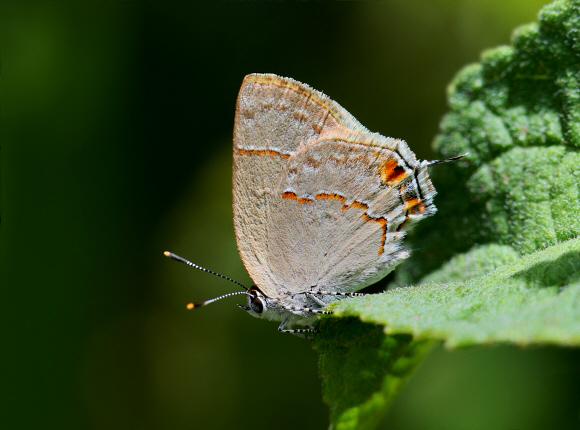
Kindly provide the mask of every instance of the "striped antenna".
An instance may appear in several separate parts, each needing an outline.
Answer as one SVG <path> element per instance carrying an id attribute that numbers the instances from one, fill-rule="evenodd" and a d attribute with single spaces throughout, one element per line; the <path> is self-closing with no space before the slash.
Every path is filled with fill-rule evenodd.
<path id="1" fill-rule="evenodd" d="M 171 252 L 165 251 L 164 254 L 167 257 L 195 268 L 222 278 L 242 287 L 246 291 L 241 291 L 229 293 L 203 302 L 197 303 L 191 303 L 187 304 L 187 309 L 191 310 L 196 308 L 203 307 L 209 304 L 231 296 L 243 294 L 248 295 L 249 293 L 247 292 L 248 288 L 240 283 L 228 277 L 215 272 L 195 264 L 188 260 Z"/>
<path id="2" fill-rule="evenodd" d="M 190 303 L 187 305 L 187 309 L 189 310 L 205 306 L 216 301 L 232 296 L 242 294 L 247 295 L 249 294 L 245 291 L 237 291 L 239 292 L 234 292 L 230 293 L 199 303 Z"/>
<path id="3" fill-rule="evenodd" d="M 448 158 L 439 160 L 436 160 L 429 162 L 427 166 L 430 167 L 435 165 L 453 161 L 460 159 L 469 154 L 466 154 L 468 153 L 464 154 Z"/>
<path id="4" fill-rule="evenodd" d="M 165 251 L 164 254 L 167 257 L 195 268 L 202 271 L 209 273 L 227 280 L 242 287 L 247 291 L 248 289 L 247 287 L 231 278 L 205 268 L 195 264 L 188 260 L 169 251 Z"/>

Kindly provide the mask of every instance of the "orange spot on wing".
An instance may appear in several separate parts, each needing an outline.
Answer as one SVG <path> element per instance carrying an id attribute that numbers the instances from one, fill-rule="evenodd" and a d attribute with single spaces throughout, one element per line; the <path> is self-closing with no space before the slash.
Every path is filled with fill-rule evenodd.
<path id="1" fill-rule="evenodd" d="M 286 199 L 293 200 L 297 200 L 297 195 L 293 192 L 284 192 L 282 195 L 283 198 Z"/>
<path id="2" fill-rule="evenodd" d="M 281 152 L 273 150 L 249 150 L 238 148 L 237 147 L 237 151 L 239 155 L 247 155 L 268 156 L 278 156 L 284 159 L 290 158 L 290 154 L 282 154 Z"/>
<path id="3" fill-rule="evenodd" d="M 383 254 L 386 242 L 387 228 L 387 224 L 388 224 L 387 220 L 383 217 L 377 218 L 372 218 L 365 213 L 360 217 L 364 220 L 368 222 L 375 222 L 380 224 L 382 230 L 381 241 L 381 245 L 378 254 L 379 255 Z"/>
<path id="4" fill-rule="evenodd" d="M 337 200 L 344 204 L 345 200 L 346 200 L 345 197 L 339 195 L 334 193 L 330 194 L 328 193 L 323 193 L 316 195 L 316 200 Z"/>
<path id="5" fill-rule="evenodd" d="M 311 204 L 313 203 L 313 199 L 305 197 L 299 198 L 297 197 L 296 193 L 289 191 L 282 193 L 282 197 L 285 199 L 292 200 L 296 200 L 298 204 Z"/>
<path id="6" fill-rule="evenodd" d="M 405 210 L 409 210 L 421 204 L 422 202 L 421 200 L 417 198 L 412 198 L 414 199 L 409 199 L 409 200 L 405 202 L 404 207 Z"/>
<path id="7" fill-rule="evenodd" d="M 382 232 L 382 239 L 380 248 L 378 254 L 379 255 L 383 254 L 385 246 L 387 233 L 387 220 L 384 218 L 380 218 L 377 220 L 375 220 L 381 224 Z"/>
<path id="8" fill-rule="evenodd" d="M 426 206 L 423 202 L 423 201 L 417 198 L 413 198 L 405 202 L 404 207 L 405 210 L 409 211 L 409 213 L 414 214 L 420 213 L 422 214 L 426 213 Z"/>
<path id="9" fill-rule="evenodd" d="M 391 185 L 395 183 L 399 182 L 404 179 L 407 175 L 404 168 L 398 165 L 397 161 L 392 159 L 384 163 L 384 164 L 380 169 L 380 177 L 383 184 L 387 184 Z"/>
<path id="10" fill-rule="evenodd" d="M 352 204 L 348 205 L 344 205 L 342 209 L 343 211 L 343 212 L 351 208 L 361 209 L 366 210 L 368 210 L 368 205 L 364 203 L 356 201 L 355 200 Z"/>
<path id="11" fill-rule="evenodd" d="M 419 204 L 421 205 L 418 205 L 415 213 L 416 213 L 417 209 L 419 213 L 424 214 L 427 212 L 426 207 L 424 204 Z"/>

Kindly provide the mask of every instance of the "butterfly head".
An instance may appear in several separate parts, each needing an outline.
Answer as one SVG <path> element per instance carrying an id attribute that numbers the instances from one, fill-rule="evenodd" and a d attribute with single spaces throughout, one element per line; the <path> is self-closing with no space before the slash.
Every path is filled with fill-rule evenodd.
<path id="1" fill-rule="evenodd" d="M 260 318 L 268 309 L 268 299 L 258 288 L 254 286 L 248 292 L 247 296 L 247 300 L 248 306 L 238 305 L 241 309 L 246 311 L 252 315 Z"/>

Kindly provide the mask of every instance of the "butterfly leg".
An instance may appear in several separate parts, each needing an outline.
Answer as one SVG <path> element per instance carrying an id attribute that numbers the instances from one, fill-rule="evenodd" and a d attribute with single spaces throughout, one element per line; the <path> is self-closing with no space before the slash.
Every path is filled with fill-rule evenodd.
<path id="1" fill-rule="evenodd" d="M 307 297 L 314 301 L 315 302 L 323 308 L 327 306 L 328 305 L 314 295 L 310 293 L 305 293 Z"/>
<path id="2" fill-rule="evenodd" d="M 308 294 L 317 295 L 324 295 L 337 296 L 356 297 L 360 296 L 364 296 L 368 295 L 364 293 L 352 292 L 334 292 L 328 291 L 316 290 L 311 292 Z"/>
<path id="3" fill-rule="evenodd" d="M 312 299 L 322 306 L 325 307 L 328 305 L 319 299 L 315 297 L 315 295 L 326 296 L 336 296 L 351 297 L 366 296 L 366 293 L 352 292 L 338 292 L 319 290 L 313 290 L 313 291 L 302 293 L 293 294 L 291 293 L 285 293 L 290 296 L 294 296 L 300 294 L 304 294 L 308 297 Z"/>
<path id="4" fill-rule="evenodd" d="M 337 296 L 350 297 L 365 296 L 365 293 L 351 292 L 334 292 L 328 291 L 316 290 L 311 292 L 302 293 L 300 294 L 304 294 L 323 308 L 327 307 L 329 304 L 324 302 L 315 295 L 326 296 Z"/>
<path id="5" fill-rule="evenodd" d="M 289 333 L 302 338 L 308 338 L 306 339 L 310 338 L 303 333 L 317 333 L 319 332 L 315 329 L 311 327 L 306 329 L 285 329 L 285 327 L 287 323 L 289 318 L 286 318 L 280 325 L 278 328 L 278 331 L 284 333 Z"/>
<path id="6" fill-rule="evenodd" d="M 283 305 L 282 308 L 289 311 L 293 313 L 300 314 L 308 313 L 313 314 L 333 314 L 333 312 L 331 311 L 327 311 L 305 307 L 297 306 Z"/>

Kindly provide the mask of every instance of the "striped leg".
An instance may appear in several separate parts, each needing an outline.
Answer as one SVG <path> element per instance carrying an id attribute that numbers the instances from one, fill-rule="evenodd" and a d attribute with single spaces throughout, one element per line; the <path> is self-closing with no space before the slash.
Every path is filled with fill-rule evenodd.
<path id="1" fill-rule="evenodd" d="M 294 313 L 299 312 L 303 313 L 322 314 L 333 314 L 333 312 L 331 311 L 327 311 L 305 307 L 295 306 L 282 305 L 281 307 L 286 310 L 290 311 Z"/>
<path id="2" fill-rule="evenodd" d="M 314 291 L 310 291 L 302 293 L 294 293 L 286 292 L 287 295 L 294 296 L 301 294 L 304 294 L 309 296 L 316 295 L 320 295 L 325 296 L 323 295 L 332 296 L 338 296 L 353 297 L 364 296 L 369 295 L 365 293 L 353 292 L 338 292 L 318 290 L 312 290 Z"/>
<path id="3" fill-rule="evenodd" d="M 318 304 L 323 308 L 328 306 L 328 303 L 323 302 L 322 300 L 316 297 L 316 295 L 325 296 L 335 296 L 352 297 L 363 296 L 367 295 L 363 293 L 351 292 L 332 292 L 328 291 L 316 290 L 316 291 L 305 293 L 307 296 L 309 298 Z"/>
<path id="4" fill-rule="evenodd" d="M 280 325 L 278 328 L 278 331 L 284 333 L 289 333 L 297 336 L 300 337 L 309 339 L 310 338 L 305 335 L 305 333 L 318 333 L 318 331 L 312 327 L 307 329 L 285 329 L 285 327 L 287 323 L 289 318 L 286 318 Z"/>
<path id="5" fill-rule="evenodd" d="M 293 297 L 299 294 L 303 294 L 323 308 L 327 307 L 328 303 L 323 302 L 322 300 L 316 297 L 316 295 L 325 296 L 331 296 L 354 297 L 363 296 L 368 295 L 364 293 L 352 292 L 335 292 L 319 290 L 314 290 L 314 291 L 292 294 L 294 293 L 287 292 L 286 294 Z"/>
<path id="6" fill-rule="evenodd" d="M 318 295 L 342 296 L 352 297 L 363 296 L 368 295 L 364 293 L 352 292 L 334 292 L 328 291 L 317 290 L 309 292 L 309 294 Z"/>

